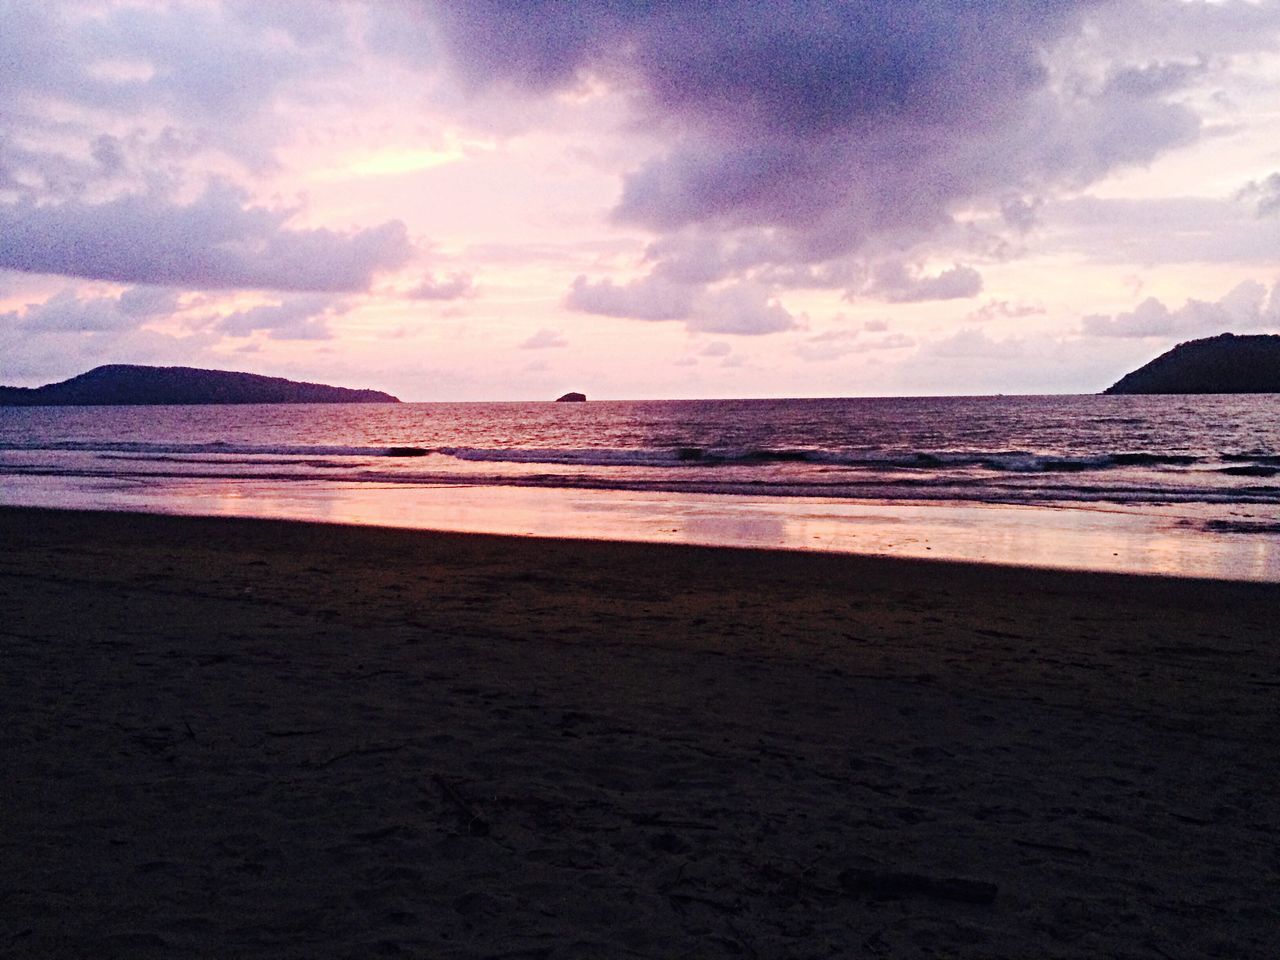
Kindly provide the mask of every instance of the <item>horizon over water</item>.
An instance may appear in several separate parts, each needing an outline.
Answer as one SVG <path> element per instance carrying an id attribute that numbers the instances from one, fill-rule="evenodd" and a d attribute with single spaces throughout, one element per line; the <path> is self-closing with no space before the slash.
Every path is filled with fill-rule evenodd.
<path id="1" fill-rule="evenodd" d="M 483 532 L 822 550 L 1178 575 L 1280 581 L 1280 395 L 1066 396 L 545 402 L 143 407 L 0 407 L 0 503 L 194 514 L 227 514 Z"/>

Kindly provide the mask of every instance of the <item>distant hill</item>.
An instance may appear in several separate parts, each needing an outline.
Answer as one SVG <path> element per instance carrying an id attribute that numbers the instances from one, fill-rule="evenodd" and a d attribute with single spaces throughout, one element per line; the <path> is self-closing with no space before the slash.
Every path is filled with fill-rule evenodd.
<path id="1" fill-rule="evenodd" d="M 1255 335 L 1241 336 L 1225 333 L 1214 337 L 1185 342 L 1124 377 L 1103 392 L 1109 394 L 1280 393 L 1280 335 Z"/>
<path id="2" fill-rule="evenodd" d="M 178 367 L 157 367 L 134 365 L 109 365 L 99 367 L 65 381 L 36 388 L 0 387 L 0 405 L 19 406 L 210 404 L 378 403 L 399 403 L 396 397 L 374 390 L 342 388 L 245 373 Z"/>

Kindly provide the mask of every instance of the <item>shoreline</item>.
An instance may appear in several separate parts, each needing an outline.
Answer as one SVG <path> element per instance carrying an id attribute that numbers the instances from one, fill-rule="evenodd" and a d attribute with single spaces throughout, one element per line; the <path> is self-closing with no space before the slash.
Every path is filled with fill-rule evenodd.
<path id="1" fill-rule="evenodd" d="M 1054 571 L 847 555 L 431 533 L 365 526 L 0 508 L 1 646 L 11 667 L 0 681 L 0 749 L 7 765 L 0 847 L 10 867 L 0 906 L 11 951 L 39 957 L 316 956 L 534 957 L 867 955 L 1044 958 L 1264 955 L 1274 935 L 1280 727 L 1274 707 L 1280 656 L 1272 635 L 1280 585 Z"/>
<path id="2" fill-rule="evenodd" d="M 1189 505 L 1141 511 L 1071 505 L 1040 506 L 969 503 L 884 502 L 504 486 L 383 486 L 332 481 L 192 480 L 129 478 L 14 476 L 0 490 L 0 508 L 100 509 L 157 515 L 214 516 L 340 523 L 398 529 L 752 549 L 776 549 L 829 554 L 931 559 L 1044 569 L 1126 573 L 1267 583 L 1280 581 L 1280 539 L 1265 531 L 1274 528 L 1273 512 L 1265 508 L 1255 517 L 1242 506 L 1228 528 L 1201 529 L 1207 520 Z"/>
<path id="3" fill-rule="evenodd" d="M 0 503 L 0 528 L 16 517 L 50 517 L 81 518 L 88 524 L 100 521 L 131 526 L 148 519 L 208 525 L 258 531 L 329 530 L 368 535 L 374 540 L 384 537 L 437 544 L 435 549 L 467 544 L 499 546 L 509 543 L 534 550 L 615 550 L 642 556 L 649 550 L 658 555 L 670 552 L 744 557 L 761 566 L 798 557 L 798 563 L 813 562 L 815 574 L 828 576 L 843 565 L 861 573 L 882 568 L 885 576 L 915 576 L 936 569 L 980 585 L 989 577 L 1005 576 L 1023 581 L 1027 587 L 1053 584 L 1057 581 L 1083 586 L 1095 579 L 1115 584 L 1194 585 L 1229 591 L 1235 589 L 1273 591 L 1280 602 L 1280 581 L 1079 567 L 1046 566 L 1008 561 L 959 559 L 951 557 L 850 552 L 810 547 L 763 546 L 702 542 L 680 542 L 581 536 L 557 536 L 534 533 L 511 533 L 466 529 L 441 529 L 357 521 L 232 514 L 182 513 L 121 508 L 96 508 Z"/>

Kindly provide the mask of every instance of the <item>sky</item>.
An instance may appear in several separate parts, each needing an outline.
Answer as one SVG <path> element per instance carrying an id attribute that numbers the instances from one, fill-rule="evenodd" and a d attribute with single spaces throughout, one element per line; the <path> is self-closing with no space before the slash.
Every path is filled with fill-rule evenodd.
<path id="1" fill-rule="evenodd" d="M 1280 332 L 1280 0 L 866 0 L 862 2 L 434 0 L 0 0 L 0 384 L 36 386 L 109 362 L 212 367 L 390 391 L 409 401 L 544 399 L 575 389 L 593 398 L 780 397 L 1096 392 L 1180 341 L 1221 333 Z"/>

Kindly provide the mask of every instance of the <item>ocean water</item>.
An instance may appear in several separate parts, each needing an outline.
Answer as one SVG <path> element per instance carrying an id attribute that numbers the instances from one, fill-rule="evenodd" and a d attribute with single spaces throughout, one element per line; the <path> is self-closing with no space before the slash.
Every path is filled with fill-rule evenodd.
<path id="1" fill-rule="evenodd" d="M 256 406 L 0 408 L 0 502 L 276 516 L 472 530 L 926 555 L 1017 563 L 1280 580 L 1280 395 L 1252 396 L 1088 396 L 797 400 Z"/>

